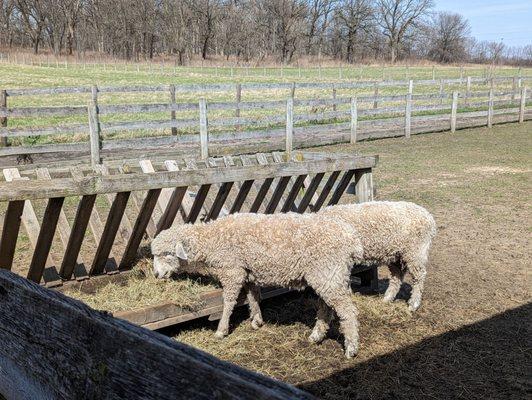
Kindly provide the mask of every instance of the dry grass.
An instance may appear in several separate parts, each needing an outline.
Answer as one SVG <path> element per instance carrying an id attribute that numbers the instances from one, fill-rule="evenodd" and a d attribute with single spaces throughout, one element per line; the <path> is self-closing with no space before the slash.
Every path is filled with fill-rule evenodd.
<path id="1" fill-rule="evenodd" d="M 188 310 L 196 310 L 203 305 L 200 295 L 218 287 L 204 279 L 182 277 L 178 279 L 166 281 L 154 278 L 151 259 L 143 259 L 136 265 L 130 278 L 122 285 L 110 283 L 100 288 L 94 293 L 90 294 L 77 290 L 68 290 L 64 294 L 82 301 L 94 308 L 113 312 L 126 311 L 159 304 L 169 302 Z"/>
<path id="2" fill-rule="evenodd" d="M 447 133 L 415 136 L 410 141 L 403 138 L 326 147 L 317 150 L 380 154 L 380 163 L 374 175 L 379 199 L 414 201 L 426 207 L 435 215 L 439 231 L 431 253 L 424 305 L 413 316 L 407 312 L 404 299 L 408 298 L 408 285 L 400 294 L 401 299 L 391 306 L 381 303 L 380 298 L 387 284 L 387 270 L 381 269 L 380 295 L 357 295 L 353 297 L 360 310 L 361 334 L 361 351 L 355 360 L 344 359 L 337 329 L 321 346 L 311 345 L 307 340 L 315 315 L 312 294 L 295 294 L 262 302 L 266 326 L 254 332 L 246 321 L 247 311 L 242 309 L 233 320 L 234 329 L 228 338 L 218 342 L 212 337 L 216 322 L 198 321 L 166 332 L 181 341 L 243 366 L 292 383 L 326 399 L 380 399 L 415 398 L 526 399 L 532 389 L 525 370 L 530 363 L 531 294 L 529 280 L 532 249 L 530 242 L 531 222 L 530 218 L 532 179 L 531 140 L 532 122 L 484 129 L 462 130 L 453 135 Z"/>

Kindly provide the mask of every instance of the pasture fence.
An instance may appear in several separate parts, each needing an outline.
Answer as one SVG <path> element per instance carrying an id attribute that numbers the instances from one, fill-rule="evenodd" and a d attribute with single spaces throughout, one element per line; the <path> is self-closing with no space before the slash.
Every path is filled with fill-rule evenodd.
<path id="1" fill-rule="evenodd" d="M 527 93 L 523 78 L 492 78 L 488 80 L 468 77 L 465 81 L 465 91 L 444 91 L 444 85 L 462 85 L 465 80 L 369 82 L 331 83 L 176 85 L 105 87 L 72 87 L 2 90 L 0 137 L 4 146 L 0 148 L 0 160 L 5 159 L 2 165 L 33 163 L 41 155 L 65 153 L 67 158 L 88 158 L 93 165 L 101 164 L 103 159 L 135 157 L 140 152 L 144 154 L 152 149 L 178 151 L 198 155 L 203 159 L 233 151 L 238 153 L 283 150 L 289 154 L 293 149 L 330 143 L 351 142 L 368 139 L 401 136 L 409 138 L 412 134 L 448 130 L 453 132 L 459 127 L 488 125 L 512 120 L 523 122 L 526 118 Z M 88 105 L 21 107 L 8 107 L 9 97 L 57 95 L 62 94 L 90 94 Z M 131 93 L 143 96 L 149 93 L 167 94 L 169 101 L 154 103 L 116 104 L 100 101 L 102 94 Z M 176 102 L 178 93 L 195 93 L 207 91 L 232 91 L 236 101 L 208 101 L 202 96 L 195 102 Z M 287 91 L 288 98 L 253 101 L 242 101 L 243 91 L 259 91 L 276 90 Z M 332 93 L 328 98 L 297 98 L 297 94 L 306 90 Z M 439 85 L 438 92 L 416 94 L 414 88 L 423 85 Z M 58 118 L 59 124 L 36 127 L 35 118 Z M 8 126 L 8 118 L 26 120 L 31 123 L 14 127 Z M 26 139 L 48 137 L 49 143 L 27 145 Z M 387 87 L 406 92 L 386 95 L 379 94 L 379 88 Z M 373 89 L 373 94 L 351 95 L 354 89 Z M 472 90 L 471 83 L 480 83 L 487 86 L 484 90 Z M 85 138 L 85 142 L 74 141 L 76 137 Z M 78 123 L 66 123 L 73 117 Z M 341 90 L 348 96 L 338 95 Z M 512 86 L 501 89 L 501 85 Z"/>

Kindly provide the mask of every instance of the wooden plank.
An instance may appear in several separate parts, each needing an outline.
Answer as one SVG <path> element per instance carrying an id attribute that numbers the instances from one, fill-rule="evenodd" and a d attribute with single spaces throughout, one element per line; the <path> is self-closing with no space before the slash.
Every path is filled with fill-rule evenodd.
<path id="1" fill-rule="evenodd" d="M 21 222 L 21 219 L 24 207 L 24 201 L 13 201 L 8 204 L 3 223 L 2 234 L 0 238 L 0 269 L 5 269 L 10 270 L 12 266 L 19 231 Z"/>
<path id="2" fill-rule="evenodd" d="M 174 189 L 174 190 L 166 208 L 157 225 L 156 235 L 162 231 L 169 228 L 174 224 L 176 216 L 180 208 L 185 197 L 187 191 L 187 187 L 178 187 Z"/>
<path id="3" fill-rule="evenodd" d="M 189 214 L 188 213 L 187 223 L 194 223 L 197 219 L 203 207 L 206 198 L 212 184 L 205 184 L 200 186 L 200 188 L 197 193 Z"/>
<path id="4" fill-rule="evenodd" d="M 104 229 L 89 272 L 90 275 L 96 275 L 103 272 L 121 222 L 130 194 L 130 192 L 120 192 L 115 195 Z"/>
<path id="5" fill-rule="evenodd" d="M 80 263 L 81 258 L 79 254 L 86 231 L 93 209 L 96 198 L 96 195 L 88 195 L 82 197 L 78 206 L 72 229 L 65 247 L 65 252 L 59 273 L 62 279 L 69 280 L 76 269 L 76 265 L 83 265 L 83 270 L 76 273 L 77 277 L 85 276 L 88 275 L 83 264 Z"/>
<path id="6" fill-rule="evenodd" d="M 220 186 L 214 201 L 209 212 L 204 220 L 207 221 L 212 220 L 218 218 L 219 215 L 229 194 L 234 182 L 226 182 Z M 230 212 L 226 212 L 225 216 L 226 215 Z"/>
<path id="7" fill-rule="evenodd" d="M 519 123 L 523 123 L 524 119 L 526 105 L 527 89 L 526 87 L 522 87 L 521 90 L 520 100 L 519 117 Z"/>
<path id="8" fill-rule="evenodd" d="M 357 198 L 357 202 L 360 203 L 369 201 L 373 201 L 374 192 L 373 188 L 372 169 L 364 169 L 355 171 L 355 191 Z"/>
<path id="9" fill-rule="evenodd" d="M 46 265 L 47 259 L 49 255 L 53 239 L 56 229 L 62 207 L 64 201 L 64 197 L 60 197 L 58 198 L 50 198 L 44 213 L 42 224 L 39 233 L 30 265 L 27 278 L 37 283 L 41 282 Z"/>
<path id="10" fill-rule="evenodd" d="M 151 215 L 150 219 L 155 226 L 157 226 L 164 212 L 167 208 L 170 200 L 174 191 L 169 188 L 164 188 L 161 192 L 157 199 L 157 203 Z M 154 173 L 156 172 L 150 160 L 145 159 L 139 161 L 142 172 L 147 173 Z"/>
<path id="11" fill-rule="evenodd" d="M 343 173 L 343 175 L 328 203 L 328 205 L 333 205 L 337 204 L 343 194 L 351 181 L 352 178 L 355 173 L 355 170 L 349 170 Z"/>
<path id="12" fill-rule="evenodd" d="M 128 217 L 125 213 L 120 223 L 120 229 L 119 231 L 120 237 L 123 241 L 127 241 L 132 234 L 133 227 Z M 94 170 L 99 174 L 103 176 L 111 176 L 110 172 L 107 166 L 102 164 L 100 165 L 94 166 Z M 105 195 L 109 204 L 112 205 L 114 201 L 115 195 L 109 193 Z"/>
<path id="13" fill-rule="evenodd" d="M 310 208 L 312 212 L 317 212 L 321 208 L 325 201 L 333 186 L 337 179 L 340 174 L 341 171 L 335 171 L 330 174 L 330 175 L 319 196 L 317 200 Z"/>
<path id="14" fill-rule="evenodd" d="M 251 180 L 247 180 L 243 182 L 240 186 L 239 192 L 238 193 L 229 212 L 230 214 L 235 213 L 240 211 L 250 191 L 253 186 L 254 181 L 252 178 Z M 243 166 L 248 166 L 253 165 L 247 156 L 244 155 L 240 157 Z"/>
<path id="15" fill-rule="evenodd" d="M 93 394 L 97 397 L 103 393 L 108 398 L 156 398 L 161 400 L 184 399 L 238 398 L 243 399 L 288 399 L 309 400 L 313 397 L 298 389 L 283 383 L 223 361 L 172 339 L 113 317 L 109 314 L 94 310 L 83 304 L 59 293 L 45 289 L 8 271 L 0 271 L 0 325 L 2 329 L 2 345 L 0 349 L 0 392 L 7 398 L 55 399 L 61 398 L 82 399 Z"/>
<path id="16" fill-rule="evenodd" d="M 317 202 L 319 197 L 315 195 L 316 191 L 318 188 L 325 174 L 323 173 L 318 173 L 313 177 L 311 181 L 307 183 L 308 176 L 305 181 L 306 188 L 305 193 L 298 206 L 297 212 L 304 213 L 309 205 L 310 205 L 311 201 Z"/>
<path id="17" fill-rule="evenodd" d="M 410 138 L 411 134 L 411 122 L 412 104 L 412 100 L 411 95 L 410 93 L 406 95 L 405 122 L 405 136 L 406 138 Z"/>
<path id="18" fill-rule="evenodd" d="M 356 143 L 357 139 L 357 126 L 358 122 L 357 105 L 357 99 L 358 98 L 355 97 L 351 98 L 350 113 L 350 142 L 351 144 Z"/>
<path id="19" fill-rule="evenodd" d="M 297 207 L 294 209 L 294 204 L 297 197 L 304 184 L 305 178 L 306 180 L 307 175 L 299 175 L 296 179 L 292 186 L 290 191 L 282 207 L 281 212 L 297 211 Z"/>
<path id="20" fill-rule="evenodd" d="M 292 177 L 284 177 L 280 178 L 269 202 L 266 207 L 265 212 L 267 214 L 273 214 L 275 211 L 288 184 L 291 178 Z"/>
<path id="21" fill-rule="evenodd" d="M 127 244 L 119 265 L 119 269 L 126 269 L 130 267 L 135 260 L 137 253 L 145 231 L 162 189 L 153 189 L 148 191 L 144 200 L 133 228 L 133 232 Z"/>
<path id="22" fill-rule="evenodd" d="M 7 109 L 7 91 L 5 90 L 0 90 L 0 110 L 5 109 Z M 0 127 L 3 128 L 7 128 L 7 116 L 1 116 L 0 119 Z M 0 137 L 0 147 L 5 147 L 8 145 L 8 141 L 7 137 Z"/>
<path id="23" fill-rule="evenodd" d="M 226 182 L 222 184 L 215 184 L 219 189 L 217 196 L 219 195 L 222 197 L 216 197 L 217 200 L 222 201 L 220 210 L 214 209 L 216 201 L 212 202 L 208 208 L 207 205 L 207 200 L 204 206 L 210 210 L 207 213 L 213 212 L 213 216 L 215 214 L 217 219 L 218 215 L 224 216 L 229 214 L 228 209 L 224 205 L 225 202 L 229 194 L 234 182 Z M 206 162 L 207 168 L 219 168 L 217 164 L 215 158 L 209 157 Z M 225 164 L 225 158 L 224 160 L 224 166 Z M 216 209 L 218 206 L 216 204 Z M 227 193 L 224 192 L 227 191 Z"/>
<path id="24" fill-rule="evenodd" d="M 293 148 L 293 138 L 294 130 L 293 132 L 294 116 L 294 112 L 293 110 L 294 104 L 293 98 L 288 98 L 286 105 L 286 120 L 285 143 L 285 149 L 287 160 L 291 160 L 291 155 Z"/>
<path id="25" fill-rule="evenodd" d="M 202 159 L 208 158 L 209 154 L 209 145 L 208 126 L 207 111 L 207 107 L 206 100 L 202 97 L 199 101 L 199 113 L 200 135 L 200 154 Z"/>
<path id="26" fill-rule="evenodd" d="M 274 180 L 273 176 L 272 178 L 266 178 L 260 186 L 255 199 L 250 208 L 250 212 L 258 212 Z M 259 152 L 256 156 L 259 166 L 267 166 L 268 162 L 264 154 Z"/>
<path id="27" fill-rule="evenodd" d="M 146 190 L 158 188 L 222 183 L 230 181 L 243 181 L 249 179 L 260 179 L 307 174 L 373 167 L 376 163 L 378 157 L 372 156 L 353 156 L 330 159 L 303 161 L 221 169 L 216 168 L 210 169 L 178 171 L 172 172 L 158 172 L 151 174 L 136 173 L 132 174 L 104 176 L 97 174 L 86 176 L 79 180 L 68 178 L 60 178 L 47 182 L 40 181 L 20 182 L 0 182 L 0 201 L 25 200 L 30 200 L 54 197 L 64 197 L 78 195 L 115 193 L 134 190 Z"/>
<path id="28" fill-rule="evenodd" d="M 67 218 L 64 210 L 61 209 L 58 222 L 57 228 L 61 242 L 66 250 L 71 236 L 71 229 Z M 85 269 L 85 264 L 78 250 L 74 266 L 76 269 L 77 275 L 87 276 L 87 272 Z M 47 180 L 52 180 L 51 176 L 47 168 L 37 168 L 35 171 L 38 179 Z M 64 278 L 60 270 L 59 274 Z"/>
<path id="29" fill-rule="evenodd" d="M 451 109 L 451 113 L 450 128 L 452 134 L 456 131 L 457 113 L 458 94 L 457 92 L 453 92 L 452 103 Z"/>
<path id="30" fill-rule="evenodd" d="M 489 94 L 488 106 L 487 117 L 487 126 L 488 128 L 492 128 L 493 116 L 493 106 L 494 100 L 493 93 L 493 89 L 490 89 Z"/>

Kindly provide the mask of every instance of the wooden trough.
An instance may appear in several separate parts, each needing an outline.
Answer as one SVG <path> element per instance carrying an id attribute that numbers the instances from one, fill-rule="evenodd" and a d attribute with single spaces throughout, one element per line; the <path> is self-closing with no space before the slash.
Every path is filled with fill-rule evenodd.
<path id="1" fill-rule="evenodd" d="M 44 169 L 20 171 L 12 168 L 3 170 L 5 181 L 0 181 L 0 216 L 4 217 L 0 241 L 0 268 L 11 270 L 36 283 L 57 289 L 76 288 L 90 292 L 109 282 L 126 282 L 137 258 L 139 249 L 159 232 L 175 224 L 210 220 L 236 212 L 314 212 L 327 205 L 336 204 L 347 190 L 359 203 L 373 199 L 372 168 L 376 165 L 377 156 L 339 155 L 332 158 L 319 153 L 295 152 L 289 161 L 284 153 L 260 154 L 235 157 L 210 158 L 201 161 L 187 160 L 167 160 L 163 162 L 140 161 L 138 165 L 122 165 L 118 167 L 77 168 L 52 170 Z M 216 317 L 222 306 L 221 290 L 217 290 L 201 295 L 204 307 L 193 312 L 167 303 L 114 314 L 121 318 L 151 329 L 156 329 L 204 316 Z M 376 269 L 361 271 L 361 280 L 366 284 L 376 285 Z M 21 223 L 25 229 L 30 248 L 17 244 Z M 278 288 L 263 288 L 262 298 L 275 296 L 286 291 Z M 24 253 L 24 247 L 28 255 L 27 262 L 18 252 Z"/>

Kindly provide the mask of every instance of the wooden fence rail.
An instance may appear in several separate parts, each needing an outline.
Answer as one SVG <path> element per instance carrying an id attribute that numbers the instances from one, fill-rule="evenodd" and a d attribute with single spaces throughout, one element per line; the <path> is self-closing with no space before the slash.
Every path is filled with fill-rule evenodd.
<path id="1" fill-rule="evenodd" d="M 9 400 L 28 399 L 136 398 L 153 399 L 237 398 L 242 399 L 314 399 L 311 395 L 289 385 L 228 363 L 157 333 L 148 331 L 105 313 L 94 310 L 81 303 L 56 292 L 39 286 L 8 271 L 0 270 L 0 342 L 0 398 L 4 397 Z"/>
<path id="2" fill-rule="evenodd" d="M 45 135 L 49 136 L 88 132 L 89 144 L 73 143 L 8 147 L 0 148 L 0 164 L 5 165 L 25 164 L 28 157 L 33 164 L 35 156 L 44 154 L 71 153 L 73 158 L 89 154 L 91 163 L 97 165 L 122 149 L 133 153 L 150 149 L 182 147 L 183 152 L 193 152 L 205 159 L 211 155 L 224 154 L 230 147 L 240 152 L 283 150 L 289 153 L 295 148 L 330 143 L 347 142 L 372 138 L 391 137 L 438 130 L 445 130 L 444 118 L 447 112 L 451 132 L 456 131 L 458 115 L 461 121 L 460 127 L 479 125 L 478 118 L 482 116 L 476 109 L 485 109 L 486 125 L 508 120 L 513 113 L 518 121 L 526 120 L 526 88 L 522 87 L 517 91 L 494 90 L 474 92 L 393 95 L 356 97 L 356 114 L 352 109 L 353 97 L 340 97 L 316 99 L 289 99 L 292 105 L 288 115 L 285 101 L 207 102 L 204 98 L 196 103 L 177 103 L 100 105 L 98 98 L 99 88 L 92 87 L 92 101 L 87 106 L 51 107 L 0 108 L 0 117 L 24 117 L 44 115 L 47 111 L 52 115 L 87 115 L 88 124 L 73 124 L 49 127 L 11 128 L 0 128 L 0 137 L 10 139 Z M 105 120 L 106 116 L 121 113 L 127 114 L 163 112 L 170 117 L 165 120 L 120 121 L 116 122 Z M 172 135 L 142 137 L 127 139 L 112 139 L 107 136 L 113 132 L 150 131 L 171 128 Z M 216 113 L 225 110 L 236 110 L 239 116 L 242 110 L 264 110 L 268 114 L 255 117 L 230 117 Z M 175 113 L 182 111 L 196 113 L 197 117 L 178 118 Z M 199 127 L 199 133 L 177 133 L 177 129 L 195 130 Z M 18 157 L 15 161 L 8 159 L 2 162 L 2 156 Z M 442 121 L 435 125 L 430 121 Z M 410 82 L 409 91 L 414 88 Z M 374 108 L 377 102 L 382 106 Z M 302 109 L 310 107 L 310 112 Z"/>

